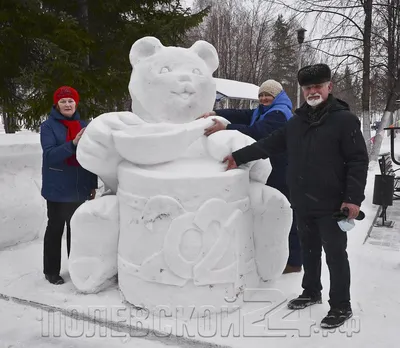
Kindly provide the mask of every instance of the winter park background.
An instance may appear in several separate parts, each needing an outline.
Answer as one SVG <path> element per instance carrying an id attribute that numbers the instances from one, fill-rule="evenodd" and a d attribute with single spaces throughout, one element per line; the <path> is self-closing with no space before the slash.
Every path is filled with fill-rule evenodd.
<path id="1" fill-rule="evenodd" d="M 63 268 L 61 274 L 67 283 L 57 288 L 46 282 L 42 274 L 42 240 L 46 222 L 45 200 L 40 196 L 41 176 L 41 151 L 38 134 L 29 130 L 39 119 L 24 118 L 20 110 L 7 109 L 2 98 L 2 117 L 17 112 L 16 123 L 6 117 L 7 126 L 0 124 L 0 294 L 0 347 L 187 347 L 218 346 L 241 347 L 346 347 L 397 347 L 399 338 L 400 302 L 397 295 L 400 289 L 400 205 L 398 200 L 388 209 L 389 219 L 396 222 L 393 229 L 375 227 L 371 229 L 378 207 L 372 204 L 375 174 L 380 174 L 376 161 L 371 161 L 365 200 L 362 207 L 367 216 L 349 234 L 348 250 L 352 275 L 352 301 L 354 316 L 343 328 L 329 331 L 320 331 L 318 323 L 328 310 L 327 297 L 329 280 L 326 266 L 323 262 L 323 304 L 297 313 L 290 313 L 284 308 L 287 300 L 299 294 L 302 274 L 283 275 L 274 281 L 265 283 L 265 289 L 277 290 L 282 296 L 275 299 L 273 311 L 270 303 L 262 303 L 263 292 L 259 291 L 260 303 L 249 302 L 235 314 L 191 321 L 146 317 L 144 313 L 127 310 L 122 302 L 118 289 L 114 287 L 96 295 L 82 295 L 77 292 L 69 278 L 67 258 L 63 254 Z M 200 26 L 193 29 L 188 40 L 202 38 L 214 44 L 222 59 L 217 77 L 258 84 L 275 72 L 280 75 L 273 77 L 288 82 L 286 87 L 294 102 L 296 98 L 295 72 L 297 68 L 297 47 L 295 42 L 283 44 L 280 49 L 289 59 L 279 56 L 276 50 L 267 58 L 261 56 L 255 61 L 248 57 L 238 56 L 240 52 L 265 52 L 263 48 L 282 41 L 295 39 L 296 25 L 300 23 L 307 28 L 307 44 L 303 48 L 303 62 L 325 60 L 333 65 L 337 80 L 335 94 L 349 102 L 354 112 L 365 120 L 366 110 L 371 115 L 364 130 L 367 140 L 373 138 L 376 146 L 373 150 L 383 153 L 390 150 L 389 137 L 379 128 L 377 138 L 370 126 L 370 122 L 382 120 L 381 128 L 393 124 L 399 126 L 396 101 L 398 97 L 400 69 L 398 64 L 399 40 L 391 40 L 393 35 L 400 38 L 399 28 L 391 25 L 387 27 L 375 17 L 372 33 L 375 39 L 370 60 L 369 110 L 365 107 L 363 91 L 368 88 L 362 83 L 366 66 L 356 60 L 366 58 L 364 49 L 349 43 L 345 37 L 361 38 L 366 31 L 362 15 L 352 20 L 364 30 L 349 33 L 339 32 L 340 27 L 350 28 L 341 22 L 343 15 L 330 17 L 329 8 L 317 2 L 310 5 L 308 1 L 299 1 L 295 19 L 277 18 L 277 13 L 293 11 L 294 2 L 246 2 L 264 16 L 251 27 L 259 29 L 261 44 L 256 40 L 244 41 L 253 45 L 246 50 L 240 43 L 240 32 L 229 26 L 241 24 L 233 13 L 247 13 L 241 2 L 231 1 L 226 3 L 222 1 L 212 7 Z M 387 19 L 399 20 L 399 1 L 375 1 L 373 11 L 387 9 Z M 345 2 L 332 0 L 328 3 L 350 18 L 351 4 L 359 1 Z M 22 92 L 29 85 L 46 101 L 46 92 L 41 91 L 36 78 L 28 81 L 19 79 Z M 325 11 L 325 15 L 314 16 L 319 27 L 314 28 L 310 17 L 302 16 L 309 10 L 308 6 L 318 13 Z M 286 35 L 266 35 L 273 32 L 270 26 L 264 33 L 262 23 L 275 23 L 275 34 L 282 34 L 286 29 Z M 395 139 L 395 156 L 400 160 L 400 136 Z M 193 9 L 204 8 L 210 1 L 194 1 Z M 264 4 L 279 6 L 272 17 L 270 9 L 265 12 Z M 129 325 L 142 327 L 130 337 L 128 333 Z M 15 134 L 5 134 L 5 127 L 18 126 Z M 328 37 L 343 36 L 334 45 Z M 327 41 L 311 42 L 322 35 Z M 105 323 L 105 319 L 112 319 L 102 329 L 99 323 Z M 236 32 L 238 36 L 228 35 L 226 30 Z M 225 40 L 216 40 L 215 32 L 219 34 Z M 127 90 L 128 78 L 121 84 Z M 91 317 L 96 317 L 96 325 L 90 322 Z M 320 28 L 331 26 L 331 32 Z M 383 38 L 390 37 L 390 41 L 378 37 L 378 31 Z M 242 63 L 235 65 L 235 57 Z M 251 22 L 252 17 L 242 17 Z M 70 318 L 75 313 L 79 319 Z M 25 94 L 28 101 L 32 95 Z"/>

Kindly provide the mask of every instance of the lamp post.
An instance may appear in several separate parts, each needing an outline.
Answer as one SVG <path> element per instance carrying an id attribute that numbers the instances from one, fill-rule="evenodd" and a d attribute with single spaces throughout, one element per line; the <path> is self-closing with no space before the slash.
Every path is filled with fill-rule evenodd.
<path id="1" fill-rule="evenodd" d="M 307 30 L 303 28 L 299 28 L 297 31 L 297 40 L 299 45 L 298 54 L 298 70 L 302 69 L 301 68 L 302 62 L 302 45 L 304 41 L 305 37 L 305 33 Z M 297 90 L 297 108 L 301 107 L 300 106 L 300 86 L 298 83 Z"/>
<path id="2" fill-rule="evenodd" d="M 399 99 L 394 103 L 397 105 L 396 109 L 394 113 L 394 122 L 395 127 L 400 127 L 400 99 Z"/>

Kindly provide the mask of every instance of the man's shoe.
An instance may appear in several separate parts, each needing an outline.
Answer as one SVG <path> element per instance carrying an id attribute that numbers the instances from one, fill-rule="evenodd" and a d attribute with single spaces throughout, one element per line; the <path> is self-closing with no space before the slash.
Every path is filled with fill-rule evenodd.
<path id="1" fill-rule="evenodd" d="M 283 272 L 283 274 L 294 273 L 296 273 L 301 272 L 302 268 L 302 266 L 292 266 L 288 264 L 287 264 Z"/>
<path id="2" fill-rule="evenodd" d="M 46 274 L 45 276 L 46 280 L 48 280 L 51 284 L 58 285 L 64 284 L 64 279 L 59 275 L 50 275 Z"/>
<path id="3" fill-rule="evenodd" d="M 352 317 L 352 312 L 351 307 L 346 307 L 348 308 L 332 308 L 321 322 L 321 328 L 328 329 L 335 328 L 340 326 L 347 320 Z"/>
<path id="4" fill-rule="evenodd" d="M 322 303 L 321 294 L 320 294 L 313 296 L 307 295 L 303 293 L 299 297 L 292 300 L 288 302 L 287 307 L 292 310 L 296 310 L 303 309 L 309 306 L 316 304 L 320 304 Z"/>

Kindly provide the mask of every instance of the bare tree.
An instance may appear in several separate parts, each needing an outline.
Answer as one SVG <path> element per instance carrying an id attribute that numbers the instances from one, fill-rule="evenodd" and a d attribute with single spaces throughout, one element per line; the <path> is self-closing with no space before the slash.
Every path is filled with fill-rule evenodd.
<path id="1" fill-rule="evenodd" d="M 371 153 L 371 160 L 377 160 L 380 150 L 383 137 L 383 128 L 389 126 L 395 110 L 396 101 L 400 95 L 400 5 L 400 0 L 382 0 L 376 4 L 375 13 L 379 19 L 376 26 L 375 35 L 378 51 L 376 55 L 377 65 L 386 78 L 386 103 L 383 116 L 382 121 L 375 137 L 373 147 Z"/>
<path id="2" fill-rule="evenodd" d="M 400 97 L 400 0 L 313 0 L 298 0 L 295 6 L 286 6 L 282 0 L 275 0 L 283 5 L 292 9 L 296 14 L 305 16 L 311 14 L 315 15 L 315 32 L 319 33 L 317 38 L 308 42 L 318 42 L 315 49 L 324 55 L 325 60 L 330 57 L 335 71 L 334 75 L 337 79 L 341 69 L 350 66 L 352 75 L 357 79 L 359 73 L 362 77 L 362 88 L 361 97 L 362 105 L 363 131 L 367 146 L 370 151 L 370 160 L 376 160 L 379 154 L 383 133 L 382 129 L 391 123 L 396 102 Z M 373 147 L 370 147 L 370 133 L 371 111 L 376 115 L 383 115 L 380 129 L 375 137 Z M 355 83 L 354 88 L 359 84 Z"/>
<path id="3" fill-rule="evenodd" d="M 362 32 L 363 42 L 363 57 L 362 61 L 363 65 L 363 77 L 362 84 L 363 82 L 362 95 L 362 115 L 363 131 L 365 142 L 366 140 L 367 149 L 370 149 L 371 129 L 370 102 L 371 84 L 370 86 L 371 62 L 371 44 L 372 22 L 372 0 L 358 0 L 362 3 L 365 15 L 363 33 Z"/>
<path id="4" fill-rule="evenodd" d="M 370 84 L 371 62 L 372 6 L 372 0 L 298 0 L 294 6 L 288 6 L 283 0 L 277 0 L 281 5 L 291 9 L 297 13 L 304 16 L 314 14 L 314 33 L 322 32 L 317 38 L 305 41 L 305 44 L 316 43 L 314 49 L 321 53 L 321 57 L 333 66 L 334 75 L 339 70 L 347 65 L 354 66 L 360 66 L 359 70 L 362 74 L 362 118 L 364 138 L 369 149 L 370 147 L 371 130 L 370 127 Z"/>
<path id="5" fill-rule="evenodd" d="M 400 0 L 299 0 L 290 5 L 284 0 L 253 0 L 242 2 L 235 0 L 197 0 L 198 7 L 212 5 L 212 12 L 197 32 L 196 39 L 203 38 L 215 45 L 222 61 L 217 76 L 259 84 L 272 74 L 275 78 L 288 79 L 280 74 L 274 74 L 271 63 L 274 57 L 273 26 L 280 11 L 275 6 L 293 11 L 293 16 L 289 20 L 293 32 L 299 27 L 298 23 L 302 21 L 314 23 L 313 28 L 307 35 L 310 39 L 305 41 L 305 50 L 303 54 L 308 59 L 303 61 L 303 65 L 323 60 L 332 67 L 335 92 L 348 101 L 352 110 L 361 118 L 364 137 L 372 159 L 377 159 L 382 141 L 382 128 L 390 124 L 396 101 L 400 96 Z M 371 115 L 378 118 L 383 114 L 381 128 L 377 133 L 371 150 Z"/>
<path id="6" fill-rule="evenodd" d="M 362 107 L 360 97 L 362 89 L 362 84 L 359 78 L 358 79 L 358 74 L 353 71 L 349 65 L 347 65 L 343 73 L 338 71 L 336 73 L 333 78 L 334 86 L 334 92 L 335 96 L 343 100 L 348 103 L 351 110 L 356 114 L 360 115 L 362 112 Z"/>
<path id="7" fill-rule="evenodd" d="M 217 77 L 225 78 L 258 84 L 260 84 L 265 76 L 265 70 L 269 62 L 271 51 L 270 44 L 272 33 L 272 27 L 275 20 L 273 16 L 272 3 L 261 0 L 252 0 L 245 3 L 239 0 L 197 0 L 194 5 L 198 10 L 206 6 L 211 6 L 211 11 L 201 26 L 194 30 L 189 35 L 189 43 L 199 39 L 203 39 L 214 45 L 219 55 L 220 65 L 216 73 Z"/>

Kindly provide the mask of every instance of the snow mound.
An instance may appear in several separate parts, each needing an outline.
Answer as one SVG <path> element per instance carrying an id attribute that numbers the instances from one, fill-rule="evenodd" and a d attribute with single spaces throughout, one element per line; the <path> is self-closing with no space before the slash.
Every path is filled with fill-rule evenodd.
<path id="1" fill-rule="evenodd" d="M 0 249 L 23 242 L 30 241 L 43 235 L 46 223 L 46 213 L 45 202 L 40 193 L 41 187 L 41 153 L 40 138 L 39 134 L 27 133 L 21 133 L 17 134 L 0 134 L 0 191 L 2 197 L 0 201 L 0 223 L 1 227 L 0 242 Z"/>

